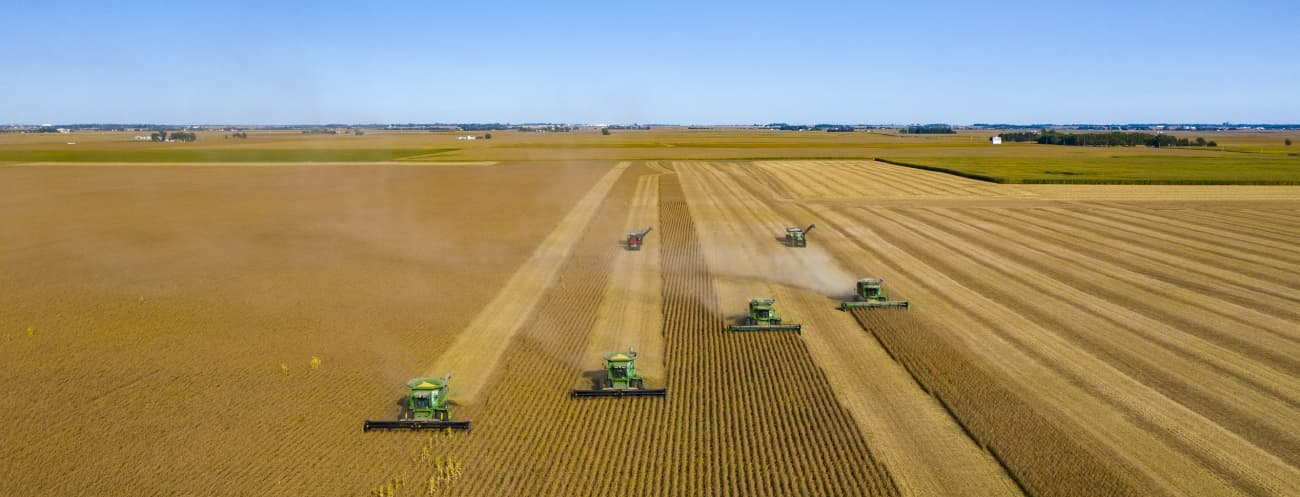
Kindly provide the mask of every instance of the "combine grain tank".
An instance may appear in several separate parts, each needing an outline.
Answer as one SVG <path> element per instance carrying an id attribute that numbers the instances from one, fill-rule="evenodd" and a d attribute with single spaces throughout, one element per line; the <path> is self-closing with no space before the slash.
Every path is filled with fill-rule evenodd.
<path id="1" fill-rule="evenodd" d="M 806 229 L 802 229 L 796 226 L 787 227 L 784 241 L 787 246 L 794 247 L 806 247 L 807 243 L 806 234 L 815 228 L 815 224 L 810 224 Z"/>
<path id="2" fill-rule="evenodd" d="M 447 405 L 448 385 L 450 373 L 441 378 L 429 377 L 414 378 L 407 383 L 409 392 L 398 420 L 366 420 L 362 431 L 369 431 L 373 429 L 447 429 L 467 431 L 471 429 L 471 421 L 451 421 Z"/>
<path id="3" fill-rule="evenodd" d="M 598 380 L 597 388 L 589 389 L 576 389 L 571 392 L 571 398 L 590 397 L 625 397 L 646 396 L 661 397 L 666 396 L 667 388 L 647 389 L 644 385 L 644 379 L 636 373 L 635 364 L 637 353 L 630 348 L 625 352 L 613 352 L 605 355 L 604 360 L 606 365 L 604 377 Z"/>
<path id="4" fill-rule="evenodd" d="M 909 303 L 905 300 L 890 300 L 887 293 L 882 289 L 883 279 L 877 278 L 865 278 L 857 281 L 855 291 L 854 300 L 841 302 L 840 310 L 848 310 L 854 308 L 909 308 Z"/>
<path id="5" fill-rule="evenodd" d="M 801 334 L 803 327 L 799 324 L 782 324 L 782 318 L 774 305 L 776 298 L 751 298 L 748 304 L 748 314 L 743 325 L 729 325 L 726 330 L 730 332 L 751 331 L 793 331 Z"/>

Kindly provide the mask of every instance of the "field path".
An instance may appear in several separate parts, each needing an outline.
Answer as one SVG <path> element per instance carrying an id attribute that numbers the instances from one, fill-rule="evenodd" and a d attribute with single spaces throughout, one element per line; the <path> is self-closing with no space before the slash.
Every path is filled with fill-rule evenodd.
<path id="1" fill-rule="evenodd" d="M 538 246 L 530 257 L 519 267 L 489 304 L 484 307 L 443 354 L 424 371 L 428 375 L 440 375 L 447 371 L 454 375 L 456 388 L 454 397 L 459 404 L 473 403 L 496 369 L 502 355 L 522 326 L 532 315 L 538 303 L 555 281 L 558 270 L 568 257 L 573 246 L 585 231 L 597 209 L 631 163 L 621 162 L 604 175 L 578 202 Z"/>
<path id="2" fill-rule="evenodd" d="M 795 249 L 783 246 L 776 238 L 786 225 L 821 220 L 794 219 L 779 206 L 745 186 L 754 183 L 736 163 L 679 163 L 677 167 L 701 235 L 719 304 L 719 314 L 734 319 L 744 312 L 747 297 L 774 296 L 786 322 L 804 324 L 802 340 L 815 363 L 821 368 L 841 405 L 847 410 L 893 476 L 903 496 L 980 496 L 1021 495 L 1018 487 L 995 460 L 974 443 L 936 400 L 917 387 L 915 381 L 849 314 L 838 311 L 831 296 L 849 289 L 856 276 L 840 268 L 832 256 L 819 248 L 821 232 L 813 230 L 808 248 Z"/>
<path id="3" fill-rule="evenodd" d="M 585 372 L 603 370 L 603 354 L 634 346 L 639 356 L 636 365 L 638 373 L 647 378 L 647 386 L 656 387 L 663 384 L 664 362 L 662 329 L 663 325 L 662 309 L 659 231 L 652 231 L 646 238 L 640 251 L 621 249 L 615 257 L 586 354 L 582 358 Z M 625 224 L 627 231 L 659 226 L 659 174 L 639 176 L 635 194 L 632 198 Z"/>

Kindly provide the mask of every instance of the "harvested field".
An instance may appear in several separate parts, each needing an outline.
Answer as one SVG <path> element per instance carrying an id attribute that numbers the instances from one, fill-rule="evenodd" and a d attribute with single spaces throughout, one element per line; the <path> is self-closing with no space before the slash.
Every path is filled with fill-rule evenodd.
<path id="1" fill-rule="evenodd" d="M 1023 208 L 1011 200 L 955 207 L 942 194 L 976 198 L 987 185 L 922 171 L 902 170 L 895 176 L 871 163 L 857 163 L 867 171 L 858 174 L 833 161 L 819 174 L 812 163 L 798 163 L 788 172 L 780 162 L 693 164 L 709 185 L 763 185 L 747 195 L 733 191 L 706 195 L 748 210 L 731 224 L 766 224 L 766 232 L 776 233 L 782 220 L 763 215 L 762 207 L 786 213 L 786 224 L 817 222 L 809 250 L 824 250 L 826 255 L 799 255 L 825 274 L 827 256 L 855 276 L 881 276 L 913 305 L 912 313 L 930 320 L 921 326 L 868 311 L 866 324 L 927 389 L 944 401 L 977 441 L 993 450 L 1027 491 L 1036 495 L 1284 495 L 1297 493 L 1300 383 L 1294 359 L 1300 349 L 1296 303 L 1300 301 L 1300 232 L 1288 218 L 1297 208 L 1295 197 L 1277 201 L 1276 188 L 1224 188 L 1209 198 L 1179 198 L 1177 188 L 1154 206 L 1144 202 L 1092 203 L 1082 199 L 1142 198 L 1152 187 L 1117 193 L 1122 187 L 1096 187 L 1097 193 L 1071 186 L 1071 201 L 1027 198 Z M 1044 442 L 1024 435 L 1024 427 L 986 425 L 980 418 L 1006 412 L 1013 405 L 1028 405 L 1063 437 L 1056 455 L 1038 453 Z M 897 184 L 900 191 L 883 201 L 871 197 L 873 186 L 844 183 L 855 174 Z M 830 294 L 810 266 L 790 284 Z M 777 282 L 791 273 L 778 262 L 762 259 L 753 273 L 772 267 Z M 1011 392 L 1019 401 L 992 392 L 969 408 L 961 396 L 984 391 Z M 1037 193 L 1017 185 L 991 191 L 990 196 Z M 988 370 L 990 377 L 963 372 L 966 363 Z M 1249 203 L 1249 209 L 1219 209 L 1219 202 Z M 995 386 L 948 385 L 954 377 Z M 837 201 L 800 203 L 783 200 L 803 197 Z M 838 276 L 847 291 L 852 277 Z M 798 303 L 786 310 L 795 319 Z M 918 333 L 929 336 L 914 346 Z M 1177 209 L 1159 208 L 1176 201 Z"/>
<path id="2" fill-rule="evenodd" d="M 173 167 L 0 169 L 0 330 L 0 381 L 10 389 L 0 402 L 6 432 L 0 453 L 0 495 L 25 495 L 39 491 L 63 495 L 178 494 L 365 494 L 374 482 L 388 478 L 393 461 L 419 452 L 420 439 L 370 438 L 359 432 L 363 418 L 391 416 L 404 381 L 423 372 L 432 356 L 449 346 L 475 315 L 461 310 L 481 308 L 612 163 L 506 165 L 486 168 L 348 167 L 201 168 Z M 320 358 L 320 369 L 311 369 L 312 356 Z"/>
<path id="3" fill-rule="evenodd" d="M 660 258 L 660 245 L 653 231 L 639 251 L 626 250 L 617 254 L 610 273 L 610 280 L 602 297 L 593 334 L 583 360 L 585 370 L 604 374 L 603 355 L 607 353 L 634 347 L 642 359 L 636 362 L 638 371 L 652 387 L 664 384 L 662 277 Z M 623 231 L 639 230 L 659 226 L 659 174 L 647 174 L 639 177 L 635 193 L 631 200 Z M 584 378 L 576 388 L 590 388 L 591 378 Z M 617 240 L 621 245 L 627 240 Z"/>
<path id="4" fill-rule="evenodd" d="M 190 495 L 878 495 L 883 496 L 1300 495 L 1300 202 L 1300 187 L 996 185 L 866 160 L 461 163 L 422 168 L 417 162 L 268 167 L 151 165 L 0 167 L 0 362 L 0 380 L 12 389 L 0 402 L 0 418 L 15 428 L 0 450 L 0 493 Z M 472 433 L 360 432 L 362 419 L 394 417 L 408 377 L 451 372 L 452 417 L 474 421 Z M 649 386 L 669 388 L 666 398 L 568 398 L 600 365 L 601 353 L 634 346 Z M 751 297 L 773 296 L 787 323 L 803 323 L 804 333 L 725 333 Z M 856 278 L 884 276 L 888 290 L 913 304 L 909 311 L 837 310 Z M 778 241 L 786 226 L 816 224 L 806 248 L 788 248 Z M 624 250 L 623 233 L 655 226 L 642 251 Z M 269 136 L 264 147 L 299 147 L 301 138 Z"/>
<path id="5" fill-rule="evenodd" d="M 924 394 L 901 366 L 893 362 L 849 316 L 835 310 L 830 296 L 846 293 L 835 284 L 855 280 L 823 250 L 787 248 L 776 240 L 787 225 L 807 225 L 806 217 L 794 217 L 794 211 L 779 212 L 782 206 L 767 204 L 743 185 L 751 182 L 724 164 L 678 163 L 705 247 L 720 307 L 715 313 L 734 318 L 743 314 L 748 297 L 775 297 L 786 321 L 804 324 L 806 331 L 801 339 L 824 372 L 839 399 L 895 476 L 904 495 L 1015 495 L 1020 492 L 998 463 L 971 441 L 935 400 Z M 817 244 L 821 233 L 812 231 L 809 244 Z M 790 335 L 760 337 L 769 340 L 794 338 Z M 740 333 L 733 340 L 756 339 Z"/>

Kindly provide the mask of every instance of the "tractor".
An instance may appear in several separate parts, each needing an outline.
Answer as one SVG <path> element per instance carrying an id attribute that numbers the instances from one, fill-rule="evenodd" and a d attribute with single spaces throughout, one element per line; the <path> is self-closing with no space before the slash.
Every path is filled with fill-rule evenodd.
<path id="1" fill-rule="evenodd" d="M 637 353 L 630 347 L 626 352 L 621 351 L 609 353 L 604 356 L 605 366 L 605 375 L 598 380 L 597 388 L 584 390 L 580 389 L 572 390 L 571 398 L 590 397 L 610 397 L 645 396 L 664 397 L 667 392 L 667 388 L 653 389 L 644 388 L 644 379 L 636 373 L 635 364 Z"/>
<path id="2" fill-rule="evenodd" d="M 471 421 L 451 421 L 447 403 L 448 385 L 450 373 L 440 378 L 432 377 L 414 378 L 407 383 L 409 393 L 404 400 L 402 411 L 397 420 L 365 420 L 363 431 L 374 429 L 397 429 L 402 428 L 415 430 L 426 429 L 446 429 L 467 431 L 471 429 Z"/>
<path id="3" fill-rule="evenodd" d="M 817 226 L 814 224 L 810 224 L 806 229 L 802 229 L 796 226 L 787 227 L 786 230 L 784 241 L 787 246 L 794 247 L 806 247 L 807 243 L 806 234 Z"/>
<path id="4" fill-rule="evenodd" d="M 909 303 L 905 300 L 890 300 L 888 294 L 882 289 L 883 279 L 879 278 L 864 278 L 857 281 L 855 291 L 854 300 L 841 302 L 840 309 L 847 310 L 855 308 L 909 308 Z"/>
<path id="5" fill-rule="evenodd" d="M 651 226 L 642 231 L 629 231 L 626 235 L 626 246 L 628 250 L 639 251 L 644 243 L 644 237 L 652 230 Z"/>
<path id="6" fill-rule="evenodd" d="M 774 306 L 776 298 L 751 298 L 748 303 L 749 312 L 743 325 L 732 324 L 727 327 L 727 331 L 731 332 L 742 331 L 793 331 L 802 334 L 802 326 L 798 324 L 782 324 L 781 316 Z"/>

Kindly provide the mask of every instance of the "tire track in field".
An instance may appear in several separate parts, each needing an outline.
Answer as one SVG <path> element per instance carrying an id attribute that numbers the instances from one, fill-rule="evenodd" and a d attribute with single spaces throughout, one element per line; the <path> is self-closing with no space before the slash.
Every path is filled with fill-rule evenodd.
<path id="1" fill-rule="evenodd" d="M 930 196 L 951 195 L 960 196 L 970 194 L 958 181 L 953 181 L 953 176 L 944 174 L 942 179 L 935 177 L 927 177 L 931 172 L 874 162 L 855 164 L 853 169 L 864 170 L 862 166 L 866 166 L 882 178 L 887 178 L 893 188 L 913 190 L 917 196 Z"/>
<path id="2" fill-rule="evenodd" d="M 1161 233 L 1221 251 L 1253 255 L 1275 264 L 1284 264 L 1276 268 L 1295 273 L 1300 265 L 1300 258 L 1292 258 L 1276 252 L 1277 244 L 1261 243 L 1256 239 L 1239 238 L 1203 227 L 1147 215 L 1138 210 L 1116 212 L 1115 207 L 1087 210 L 1088 215 L 1117 222 L 1133 223 L 1137 221 L 1142 223 L 1146 231 Z"/>
<path id="3" fill-rule="evenodd" d="M 451 371 L 457 378 L 457 399 L 468 404 L 475 402 L 487 379 L 495 371 L 506 346 L 530 317 L 548 288 L 555 282 L 558 270 L 568 257 L 575 243 L 591 221 L 592 217 L 611 189 L 630 164 L 625 162 L 618 164 L 592 187 L 511 277 L 497 295 L 458 336 L 455 342 L 426 369 L 427 374 L 436 375 Z"/>
<path id="4" fill-rule="evenodd" d="M 1024 292 L 1014 285 L 985 286 L 983 292 L 1010 300 L 1017 294 L 1035 293 L 1043 297 L 1026 302 L 1025 313 L 1048 329 L 1058 330 L 1086 350 L 1161 391 L 1166 395 L 1284 459 L 1300 454 L 1300 441 L 1286 432 L 1287 413 L 1298 409 L 1296 385 L 1286 388 L 1292 375 L 1261 367 L 1256 361 L 1207 344 L 1194 337 L 1179 337 L 1181 331 L 1127 309 L 1123 305 L 1134 300 L 1098 287 L 1075 290 L 1062 282 L 1080 282 L 1080 275 L 1061 270 L 1071 263 L 1042 251 L 1031 257 L 1015 257 L 1007 247 L 1017 247 L 1018 240 L 1008 240 L 1005 245 L 975 241 L 969 230 L 936 224 L 932 216 L 914 214 L 904 218 L 930 227 L 931 240 L 993 267 L 1004 268 L 1009 280 L 1025 286 Z M 988 281 L 996 275 L 970 271 L 971 281 Z M 1120 328 L 1142 339 L 1134 340 L 1110 332 Z M 1013 260 L 1023 260 L 1038 267 L 1019 267 Z M 1037 282 L 1031 281 L 1036 273 L 1045 276 Z M 1206 367 L 1214 368 L 1212 372 L 1197 373 Z M 1089 329 L 1098 325 L 1102 327 L 1096 333 Z"/>
<path id="5" fill-rule="evenodd" d="M 816 285 L 818 281 L 765 276 L 763 271 L 777 264 L 787 272 L 824 272 L 836 263 L 819 249 L 820 240 L 803 249 L 788 249 L 774 240 L 772 229 L 789 217 L 761 199 L 766 193 L 750 178 L 751 170 L 731 164 L 695 164 L 685 176 L 693 209 L 704 212 L 699 222 L 709 233 L 704 238 L 711 253 L 735 263 L 722 263 L 727 269 L 713 279 L 719 295 L 728 297 L 730 315 L 743 311 L 746 297 L 761 295 L 778 297 L 778 306 L 790 322 L 802 322 L 808 331 L 801 338 L 827 378 L 839 399 L 889 468 L 904 495 L 1017 495 L 1021 493 L 1002 467 L 972 442 L 934 398 L 917 389 L 913 380 L 849 315 L 834 309 L 838 302 L 827 298 L 824 292 L 797 288 L 803 285 Z M 838 284 L 851 286 L 854 277 L 844 272 Z"/>
<path id="6" fill-rule="evenodd" d="M 938 262 L 948 256 L 927 253 L 928 243 L 911 241 L 911 236 L 870 225 L 900 226 L 884 216 L 854 216 L 852 221 L 825 210 L 825 215 L 860 241 L 862 247 L 871 247 L 884 266 L 895 266 L 900 260 L 908 278 L 896 284 L 909 296 L 915 296 L 913 304 L 935 310 L 927 315 L 936 319 L 949 332 L 958 334 L 961 346 L 981 356 L 980 362 L 993 367 L 1014 386 L 1024 390 L 1034 403 L 1062 422 L 1074 425 L 1065 431 L 1088 435 L 1109 452 L 1099 457 L 1117 460 L 1112 470 L 1127 474 L 1127 479 L 1142 486 L 1145 494 L 1159 494 L 1168 489 L 1215 495 L 1235 494 L 1219 474 L 1207 474 L 1199 455 L 1173 452 L 1161 436 L 1133 425 L 1129 411 L 1117 408 L 1105 397 L 1119 394 L 1099 388 L 1090 376 L 1113 371 L 1108 365 L 1097 363 L 997 301 L 969 288 L 910 254 L 917 254 Z M 1107 384 L 1119 385 L 1124 382 L 1113 380 Z M 1088 371 L 1090 375 L 1080 375 L 1077 371 Z"/>
<path id="7" fill-rule="evenodd" d="M 1058 208 L 1045 209 L 1058 216 L 1073 219 L 1080 223 L 1098 228 L 1110 228 L 1112 232 L 1129 233 L 1138 238 L 1140 243 L 1151 243 L 1147 240 L 1156 240 L 1183 248 L 1199 256 L 1224 260 L 1229 259 L 1252 266 L 1257 271 L 1276 277 L 1282 277 L 1279 272 L 1295 273 L 1286 264 L 1280 264 L 1270 256 L 1223 247 L 1216 243 L 1208 243 L 1181 235 L 1130 222 L 1097 215 L 1094 211 L 1084 212 L 1072 209 Z M 1289 281 L 1294 281 L 1295 275 L 1291 274 Z"/>
<path id="8" fill-rule="evenodd" d="M 1198 248 L 1185 246 L 1158 237 L 1146 236 L 1138 230 L 1126 225 L 1118 224 L 1105 224 L 1074 216 L 1074 209 L 1050 207 L 1034 209 L 1034 212 L 1050 216 L 1051 224 L 1055 229 L 1081 233 L 1087 237 L 1095 237 L 1101 240 L 1112 240 L 1117 243 L 1136 248 L 1160 246 L 1167 254 L 1193 262 L 1188 267 L 1214 268 L 1218 270 L 1241 275 L 1271 283 L 1273 288 L 1280 287 L 1289 290 L 1273 296 L 1285 299 L 1292 297 L 1293 293 L 1288 289 L 1295 286 L 1299 280 L 1285 278 L 1269 268 L 1261 268 L 1258 264 L 1242 263 L 1238 260 L 1231 260 L 1218 254 L 1212 254 Z"/>
<path id="9" fill-rule="evenodd" d="M 585 371 L 600 371 L 604 369 L 603 354 L 634 346 L 640 356 L 636 364 L 638 373 L 647 378 L 647 385 L 660 385 L 663 381 L 663 360 L 661 282 L 658 233 L 652 230 L 639 252 L 619 247 L 613 266 L 609 284 L 602 299 L 594 331 L 583 361 Z M 626 230 L 638 230 L 648 226 L 659 227 L 658 212 L 659 174 L 640 176 L 624 225 Z M 584 378 L 582 388 L 589 388 L 588 382 Z"/>
<path id="10" fill-rule="evenodd" d="M 1077 428 L 1101 443 L 1115 456 L 1127 461 L 1122 468 L 1132 471 L 1135 478 L 1156 478 L 1159 484 L 1147 489 L 1165 488 L 1201 494 L 1232 494 L 1238 491 L 1258 492 L 1287 485 L 1276 478 L 1294 470 L 1279 460 L 1265 456 L 1258 465 L 1243 464 L 1218 447 L 1241 446 L 1243 441 L 1227 432 L 1203 429 L 1204 419 L 1122 373 L 1112 365 L 1084 351 L 1018 312 L 1012 311 L 999 302 L 1024 304 L 1024 300 L 995 300 L 983 291 L 950 281 L 950 276 L 963 274 L 952 266 L 953 255 L 945 251 L 938 255 L 929 239 L 911 233 L 908 223 L 886 216 L 857 215 L 853 218 L 877 233 L 888 233 L 892 243 L 903 243 L 901 250 L 916 254 L 928 254 L 940 270 L 912 263 L 912 277 L 932 278 L 937 271 L 943 292 L 961 294 L 961 298 L 944 299 L 966 311 L 941 311 L 937 316 L 953 330 L 985 330 L 1013 345 L 1014 349 L 998 348 L 999 342 L 981 338 L 964 339 L 965 345 L 979 350 L 994 345 L 998 352 L 980 352 L 988 363 L 1006 371 L 1002 373 L 1041 400 L 1044 407 L 1076 420 Z M 1156 402 L 1160 407 L 1152 410 L 1134 399 Z M 1047 368 L 1049 375 L 1030 372 L 1037 368 Z M 1020 378 L 1039 378 L 1028 383 Z M 1022 359 L 1015 359 L 1018 354 L 1028 355 Z M 1225 482 L 1237 490 L 1224 488 Z M 1191 452 L 1183 448 L 1200 447 Z M 1029 371 L 1016 371 L 1027 366 Z"/>
<path id="11" fill-rule="evenodd" d="M 1089 460 L 1116 475 L 1120 486 L 1135 486 L 1139 495 L 1167 495 L 1166 487 L 1188 486 L 1200 489 L 1222 487 L 1222 482 L 1212 478 L 1205 481 L 1201 467 L 1181 456 L 1170 458 L 1164 445 L 1146 434 L 1126 426 L 1126 416 L 1098 403 L 1084 388 L 1084 383 L 1066 374 L 1059 363 L 1077 361 L 1077 357 L 1066 355 L 1055 361 L 1034 352 L 1027 344 L 1036 334 L 1023 338 L 994 331 L 1001 328 L 1028 329 L 1015 319 L 987 317 L 983 314 L 1003 315 L 1001 304 L 967 288 L 918 259 L 928 254 L 918 249 L 913 256 L 898 237 L 868 227 L 841 211 L 814 204 L 811 208 L 846 236 L 841 253 L 855 255 L 855 263 L 872 268 L 872 274 L 886 277 L 896 292 L 909 298 L 915 310 L 925 309 L 925 315 L 934 318 L 937 326 L 927 327 L 936 339 L 952 342 L 954 347 L 969 354 L 974 362 L 991 368 L 990 373 L 1007 381 L 1007 388 L 1020 393 L 1065 433 L 1084 438 L 1094 434 L 1096 444 L 1084 445 L 1097 455 Z M 1041 457 L 1020 458 L 1011 454 L 1003 460 L 1025 461 L 1025 466 L 1008 467 L 1019 473 L 1018 480 L 1052 478 L 1054 461 Z M 980 432 L 982 444 L 999 438 L 1016 439 L 1015 433 Z M 1139 455 L 1106 452 L 1100 446 L 1124 444 Z M 984 404 L 980 412 L 998 412 L 997 404 Z M 1162 465 L 1151 467 L 1148 461 L 1162 456 Z M 1040 389 L 1045 382 L 1061 381 L 1046 389 Z M 1069 406 L 1069 411 L 1051 408 L 1061 404 Z M 1110 429 L 1098 431 L 1098 425 L 1108 425 Z M 997 357 L 996 361 L 988 362 L 985 357 Z M 935 373 L 949 378 L 948 372 Z"/>
<path id="12" fill-rule="evenodd" d="M 931 225 L 951 233 L 978 231 L 965 239 L 973 243 L 997 251 L 1012 260 L 1033 267 L 1040 272 L 1052 274 L 1059 280 L 1086 291 L 1089 295 L 1102 296 L 1115 304 L 1117 309 L 1133 309 L 1149 316 L 1161 326 L 1176 325 L 1182 330 L 1225 347 L 1233 345 L 1247 348 L 1254 354 L 1270 355 L 1267 349 L 1282 350 L 1300 345 L 1300 341 L 1287 332 L 1296 329 L 1296 322 L 1227 302 L 1214 294 L 1201 293 L 1096 259 L 1074 248 L 1088 243 L 1045 244 L 1040 233 L 1025 234 L 996 220 L 983 219 L 972 221 L 978 214 L 966 210 L 961 217 L 948 210 L 925 209 L 919 212 L 943 218 L 945 226 Z M 1286 356 L 1277 356 L 1276 366 L 1282 366 L 1283 370 L 1300 373 L 1300 360 Z M 1032 252 L 1034 257 L 1019 257 L 1021 252 Z M 990 243 L 993 238 L 1005 240 L 1003 244 Z M 1237 340 L 1243 331 L 1251 334 Z"/>
<path id="13" fill-rule="evenodd" d="M 1128 309 L 1124 306 L 1133 300 L 1101 288 L 1092 288 L 1082 291 L 1062 282 L 1083 282 L 1087 276 L 1081 273 L 1071 274 L 1065 269 L 1070 263 L 1062 258 L 1053 264 L 1036 262 L 1036 258 L 1053 259 L 1051 254 L 1040 252 L 1031 257 L 1021 257 L 1006 247 L 1019 247 L 1013 240 L 1007 245 L 979 241 L 968 228 L 940 225 L 927 214 L 914 213 L 907 215 L 892 213 L 897 217 L 913 221 L 909 226 L 938 244 L 951 249 L 950 254 L 967 256 L 969 263 L 960 267 L 967 269 L 969 280 L 983 282 L 994 280 L 1001 272 L 1008 275 L 1005 279 L 1029 287 L 1027 291 L 1043 296 L 1057 296 L 1060 300 L 1057 306 L 1048 305 L 1047 299 L 1034 299 L 1027 304 L 1026 310 L 1035 308 L 1056 310 L 1039 315 L 1056 322 L 1043 326 L 1048 329 L 1074 330 L 1070 323 L 1085 323 L 1095 320 L 1106 320 L 1116 327 L 1158 342 L 1162 345 L 1124 360 L 1107 361 L 1123 367 L 1133 363 L 1179 364 L 1178 359 L 1171 357 L 1154 360 L 1160 354 L 1177 351 L 1217 369 L 1218 373 L 1202 381 L 1214 382 L 1221 375 L 1230 375 L 1287 399 L 1294 405 L 1295 391 L 1281 395 L 1273 385 L 1287 377 L 1285 373 L 1269 369 L 1242 374 L 1236 370 L 1251 364 L 1250 360 L 1189 336 L 1180 337 L 1181 331 Z M 1024 292 L 1014 292 L 1002 285 L 987 285 L 983 292 L 1000 295 L 1007 301 Z M 1141 347 L 1145 342 L 1126 341 L 1126 345 L 1110 349 L 1111 353 Z M 1087 307 L 1097 311 L 1066 318 L 1074 307 Z M 1098 345 L 1085 335 L 1074 334 L 1074 339 L 1085 341 L 1079 343 Z M 1245 404 L 1253 406 L 1267 403 L 1259 399 Z M 984 271 L 985 266 L 1007 270 Z M 1110 285 L 1118 287 L 1126 284 L 1117 280 Z M 1194 354 L 1195 349 L 1206 349 L 1208 353 Z M 1111 296 L 1110 302 L 1093 295 Z M 1212 388 L 1211 391 L 1234 390 L 1229 388 Z M 1105 338 L 1110 334 L 1102 333 L 1095 338 Z M 1093 348 L 1094 353 L 1107 349 Z M 1151 334 L 1145 330 L 1160 331 Z"/>
<path id="14" fill-rule="evenodd" d="M 822 168 L 810 168 L 805 174 L 819 182 L 830 184 L 842 184 L 846 187 L 855 188 L 852 194 L 845 197 L 869 198 L 874 197 L 897 197 L 901 191 L 906 196 L 922 197 L 944 194 L 956 189 L 951 184 L 940 182 L 919 182 L 907 180 L 911 171 L 896 171 L 887 167 L 873 167 L 880 163 L 854 161 L 852 162 L 829 162 L 820 164 Z"/>
<path id="15" fill-rule="evenodd" d="M 1261 247 L 1261 252 L 1275 254 L 1279 251 L 1295 256 L 1300 249 L 1294 242 L 1294 238 L 1278 239 L 1272 236 L 1251 234 L 1237 229 L 1232 226 L 1224 226 L 1202 222 L 1187 222 L 1185 213 L 1189 210 L 1181 209 L 1170 213 L 1147 209 L 1120 209 L 1110 208 L 1103 211 L 1114 214 L 1125 214 L 1133 218 L 1150 221 L 1160 226 L 1176 227 L 1192 233 L 1196 233 L 1198 238 L 1207 236 L 1214 240 L 1228 240 L 1235 243 L 1246 244 L 1253 247 Z"/>
<path id="16" fill-rule="evenodd" d="M 848 198 L 869 196 L 871 187 L 875 186 L 878 190 L 881 185 L 860 168 L 851 163 L 839 162 L 823 162 L 813 164 L 803 171 L 804 177 L 830 188 L 839 187 L 842 192 L 841 197 Z M 917 194 L 925 194 L 925 189 L 918 185 L 909 189 Z"/>
<path id="17" fill-rule="evenodd" d="M 786 188 L 793 192 L 790 198 L 803 198 L 836 197 L 844 195 L 844 193 L 828 187 L 824 184 L 816 181 L 801 166 L 793 166 L 791 162 L 754 162 L 757 169 L 765 172 Z"/>
<path id="18" fill-rule="evenodd" d="M 1237 304 L 1291 319 L 1300 319 L 1300 296 L 1292 288 L 1192 260 L 1179 253 L 1163 252 L 1144 246 L 1114 238 L 1110 233 L 1091 231 L 1072 227 L 1069 223 L 1039 215 L 1030 215 L 1016 209 L 1001 209 L 997 210 L 971 209 L 970 214 L 992 222 L 998 217 L 1023 225 L 1022 231 L 1033 231 L 1039 236 L 1053 240 L 1059 244 L 1067 244 L 1094 257 L 1133 271 L 1145 272 L 1150 276 L 1177 285 L 1200 291 L 1208 295 L 1216 293 Z M 1007 223 L 1008 228 L 1016 229 L 1016 224 Z M 1268 309 L 1258 309 L 1261 305 Z"/>
<path id="19" fill-rule="evenodd" d="M 1288 243 L 1300 237 L 1300 229 L 1288 230 L 1275 222 L 1259 220 L 1240 216 L 1230 211 L 1211 211 L 1200 209 L 1183 209 L 1178 212 L 1185 217 L 1191 217 L 1202 222 L 1214 223 L 1222 228 L 1230 229 L 1268 238 L 1277 241 Z"/>
<path id="20" fill-rule="evenodd" d="M 1240 217 L 1270 224 L 1280 228 L 1284 228 L 1300 230 L 1300 211 L 1294 210 L 1271 210 L 1248 209 L 1244 210 L 1236 210 L 1232 211 L 1235 215 Z"/>

